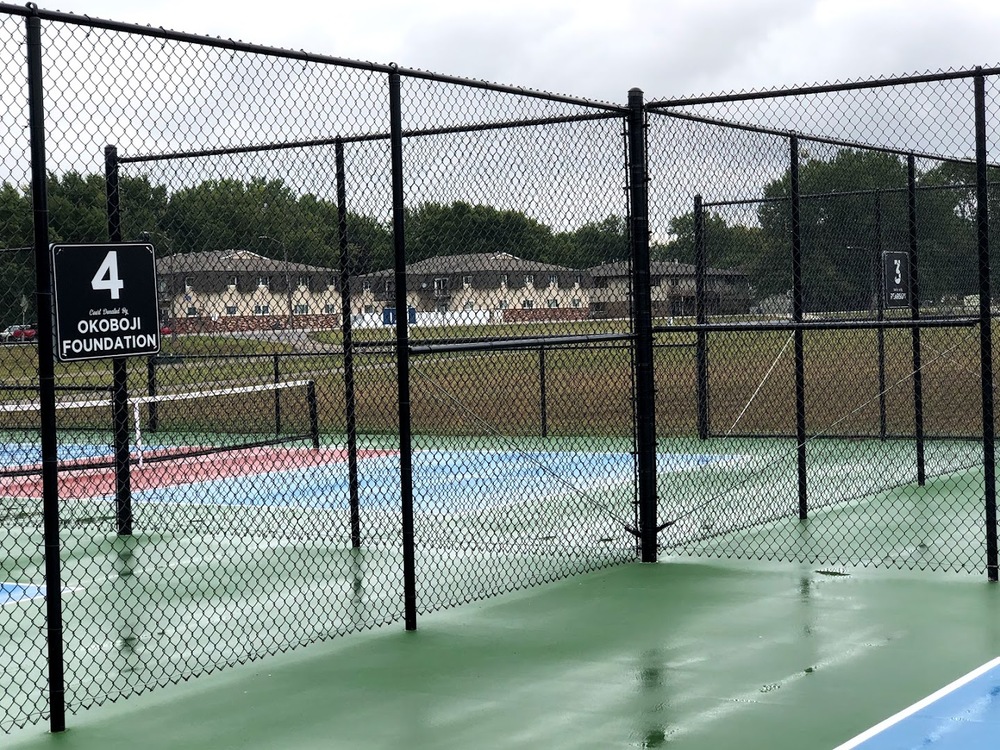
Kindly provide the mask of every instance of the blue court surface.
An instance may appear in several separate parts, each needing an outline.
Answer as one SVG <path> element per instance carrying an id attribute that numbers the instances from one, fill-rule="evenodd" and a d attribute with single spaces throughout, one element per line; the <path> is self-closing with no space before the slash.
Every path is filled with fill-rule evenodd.
<path id="1" fill-rule="evenodd" d="M 27 584 L 9 583 L 0 583 L 0 605 L 4 605 L 9 603 L 37 598 L 41 597 L 45 595 L 45 591 L 44 587 Z"/>
<path id="2" fill-rule="evenodd" d="M 634 482 L 634 461 L 630 454 L 562 451 L 498 451 L 416 450 L 412 456 L 415 502 L 419 513 L 468 512 L 510 503 L 512 497 L 521 502 L 570 495 L 586 496 L 603 488 L 620 486 Z M 347 509 L 350 481 L 346 460 L 305 467 L 255 473 L 151 489 L 133 494 L 140 502 Z M 363 458 L 358 461 L 360 501 L 364 507 L 391 507 L 399 504 L 399 455 L 391 454 Z M 693 454 L 658 454 L 658 470 L 662 473 L 687 471 L 731 460 L 732 456 Z"/>
<path id="3" fill-rule="evenodd" d="M 914 750 L 921 748 L 932 748 L 936 750 L 990 750 L 1000 747 L 1000 658 L 997 658 L 834 749 L 839 750 Z"/>

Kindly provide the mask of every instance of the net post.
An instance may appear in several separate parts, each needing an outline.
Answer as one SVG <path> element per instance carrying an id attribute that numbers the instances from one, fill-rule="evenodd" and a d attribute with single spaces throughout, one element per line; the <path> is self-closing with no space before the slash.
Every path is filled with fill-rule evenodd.
<path id="1" fill-rule="evenodd" d="M 147 362 L 147 395 L 154 398 L 157 394 L 157 355 L 153 354 L 148 357 Z M 151 400 L 147 405 L 148 415 L 148 420 L 147 431 L 152 433 L 157 431 L 158 427 L 158 406 L 155 401 Z"/>
<path id="2" fill-rule="evenodd" d="M 657 520 L 655 392 L 650 273 L 646 146 L 646 117 L 642 89 L 634 88 L 628 92 L 628 148 L 630 225 L 629 229 L 632 270 L 633 317 L 635 329 L 635 419 L 639 522 L 641 557 L 642 562 L 656 562 L 658 557 Z"/>
<path id="3" fill-rule="evenodd" d="M 35 7 L 25 19 L 26 40 L 33 236 L 35 265 L 36 303 L 39 344 L 37 348 L 42 468 L 42 494 L 48 682 L 49 729 L 55 734 L 66 730 L 65 678 L 61 570 L 60 556 L 57 433 L 55 402 L 55 380 L 54 351 L 43 343 L 52 340 L 52 317 L 53 301 L 49 252 L 46 151 L 45 140 L 43 68 L 40 20 Z"/>
<path id="4" fill-rule="evenodd" d="M 398 72 L 391 72 L 388 77 L 390 109 L 392 196 L 395 301 L 396 307 L 396 343 L 400 462 L 400 473 L 403 557 L 404 609 L 405 630 L 410 631 L 416 630 L 416 592 L 411 417 L 409 345 L 408 332 L 406 268 L 404 174 L 400 77 Z"/>
<path id="5" fill-rule="evenodd" d="M 344 144 L 338 137 L 335 144 L 336 184 L 338 211 L 338 234 L 340 274 L 341 316 L 345 401 L 345 430 L 347 439 L 350 518 L 352 548 L 360 549 L 360 508 L 357 453 L 356 404 L 353 335 L 350 291 L 351 269 L 347 216 L 346 179 Z"/>
<path id="6" fill-rule="evenodd" d="M 988 212 L 989 196 L 987 162 L 987 140 L 985 94 L 985 78 L 980 67 L 974 79 L 977 182 L 976 191 L 976 215 L 978 258 L 980 349 L 981 355 L 981 392 L 983 431 L 984 491 L 984 510 L 986 530 L 986 561 L 988 580 L 995 583 L 998 579 L 998 556 L 994 428 L 993 372 L 992 351 L 992 328 L 990 308 L 991 286 L 991 267 L 989 251 L 989 219 Z"/>
<path id="7" fill-rule="evenodd" d="M 802 272 L 802 254 L 800 217 L 799 142 L 797 136 L 791 136 L 789 140 L 790 154 L 790 209 L 792 280 L 792 315 L 794 323 L 801 323 L 803 319 L 804 299 Z M 797 458 L 798 486 L 798 512 L 800 521 L 808 518 L 807 484 L 804 352 L 803 330 L 797 327 L 793 333 L 794 348 Z"/>
<path id="8" fill-rule="evenodd" d="M 539 346 L 539 384 L 541 436 L 544 438 L 548 436 L 547 401 L 546 353 L 544 345 Z"/>
<path id="9" fill-rule="evenodd" d="M 275 388 L 274 399 L 275 435 L 280 437 L 282 430 L 282 422 L 281 393 L 280 388 Z M 276 386 L 280 384 L 281 380 L 280 363 L 280 355 L 276 353 L 272 355 L 273 375 L 272 381 Z"/>
<path id="10" fill-rule="evenodd" d="M 317 401 L 315 381 L 309 380 L 307 383 L 307 396 L 309 416 L 310 432 L 313 448 L 318 451 L 320 446 L 319 435 L 318 405 Z"/>
<path id="11" fill-rule="evenodd" d="M 918 259 L 918 248 L 915 155 L 909 154 L 907 161 L 907 204 L 910 296 L 910 319 L 918 322 L 920 318 L 920 305 Z M 913 401 L 916 447 L 916 458 L 918 486 L 924 486 L 926 481 L 925 458 L 925 444 L 923 410 L 921 331 L 919 326 L 914 326 L 911 330 L 913 377 Z"/>

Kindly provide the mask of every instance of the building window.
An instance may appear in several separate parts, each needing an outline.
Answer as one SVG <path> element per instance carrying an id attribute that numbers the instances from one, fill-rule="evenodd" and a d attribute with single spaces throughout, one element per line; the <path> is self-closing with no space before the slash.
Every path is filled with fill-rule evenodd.
<path id="1" fill-rule="evenodd" d="M 595 313 L 601 313 L 601 314 L 605 313 L 605 302 L 592 302 L 592 308 Z"/>
<path id="2" fill-rule="evenodd" d="M 299 288 L 307 288 L 309 285 L 309 276 L 299 276 L 298 279 L 297 284 Z"/>
<path id="3" fill-rule="evenodd" d="M 463 309 L 467 311 L 471 311 L 475 309 L 474 304 L 473 302 L 466 302 Z"/>
<path id="4" fill-rule="evenodd" d="M 578 286 L 582 286 L 583 280 L 583 279 L 582 275 L 576 275 L 575 280 L 575 284 Z"/>
<path id="5" fill-rule="evenodd" d="M 332 304 L 326 304 L 324 307 L 324 315 L 332 315 L 337 314 L 338 310 L 336 305 Z"/>
<path id="6" fill-rule="evenodd" d="M 502 299 L 499 303 L 499 309 L 504 310 L 509 309 L 509 301 L 506 299 Z"/>
<path id="7" fill-rule="evenodd" d="M 533 286 L 534 284 L 534 275 L 532 274 L 526 274 L 525 277 L 525 284 L 529 286 Z"/>
<path id="8" fill-rule="evenodd" d="M 237 313 L 237 307 L 234 305 L 227 305 L 225 308 L 225 314 L 228 316 L 235 316 Z"/>
<path id="9" fill-rule="evenodd" d="M 238 280 L 238 276 L 231 276 L 229 280 L 229 286 L 232 288 L 236 288 Z"/>
<path id="10" fill-rule="evenodd" d="M 463 275 L 462 279 L 463 287 L 467 288 L 471 287 L 472 283 L 472 275 Z"/>
<path id="11" fill-rule="evenodd" d="M 268 304 L 258 304 L 254 306 L 253 314 L 256 316 L 262 316 L 270 314 L 270 308 Z"/>
<path id="12" fill-rule="evenodd" d="M 558 308 L 559 306 L 558 300 L 554 298 L 550 298 L 547 300 L 547 304 L 548 308 Z"/>
<path id="13" fill-rule="evenodd" d="M 194 306 L 188 306 L 186 310 L 186 315 L 189 317 L 196 317 L 198 314 L 197 308 Z"/>
<path id="14" fill-rule="evenodd" d="M 190 292 L 192 289 L 191 281 L 191 277 L 184 277 L 184 292 Z"/>
<path id="15" fill-rule="evenodd" d="M 293 310 L 293 315 L 309 315 L 309 308 L 308 304 L 295 304 Z"/>
<path id="16" fill-rule="evenodd" d="M 507 286 L 509 282 L 509 274 L 505 273 L 500 275 L 500 284 L 503 286 Z"/>
<path id="17" fill-rule="evenodd" d="M 363 292 L 370 292 L 372 288 L 372 286 L 371 281 L 367 280 L 363 282 L 362 287 Z"/>
<path id="18" fill-rule="evenodd" d="M 440 296 L 446 294 L 448 289 L 448 279 L 444 277 L 439 277 L 434 279 L 433 284 L 433 288 L 435 296 Z"/>
<path id="19" fill-rule="evenodd" d="M 258 278 L 257 283 L 258 287 L 270 289 L 271 280 L 270 277 L 262 276 Z"/>
<path id="20" fill-rule="evenodd" d="M 442 313 L 448 312 L 448 301 L 438 301 L 436 308 L 437 312 Z"/>
<path id="21" fill-rule="evenodd" d="M 558 288 L 558 274 L 550 274 L 548 278 L 549 286 Z"/>
<path id="22" fill-rule="evenodd" d="M 363 308 L 363 313 L 369 315 L 374 313 L 374 306 L 372 305 L 365 305 Z"/>
<path id="23" fill-rule="evenodd" d="M 580 308 L 581 306 L 581 302 L 580 298 L 576 297 L 574 297 L 571 304 L 573 308 Z"/>
<path id="24" fill-rule="evenodd" d="M 532 300 L 524 299 L 526 300 L 522 300 L 521 305 L 522 309 L 533 309 L 534 305 Z"/>

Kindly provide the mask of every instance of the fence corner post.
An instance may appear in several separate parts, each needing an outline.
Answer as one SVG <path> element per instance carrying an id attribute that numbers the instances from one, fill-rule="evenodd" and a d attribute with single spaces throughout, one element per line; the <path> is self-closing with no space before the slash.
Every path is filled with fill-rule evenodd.
<path id="1" fill-rule="evenodd" d="M 634 422 L 638 486 L 639 529 L 641 561 L 656 562 L 658 552 L 657 529 L 655 383 L 653 368 L 653 344 L 650 269 L 646 147 L 646 116 L 642 89 L 632 88 L 628 95 L 628 160 L 629 166 L 630 250 L 632 265 L 632 311 L 635 340 L 635 377 Z"/>

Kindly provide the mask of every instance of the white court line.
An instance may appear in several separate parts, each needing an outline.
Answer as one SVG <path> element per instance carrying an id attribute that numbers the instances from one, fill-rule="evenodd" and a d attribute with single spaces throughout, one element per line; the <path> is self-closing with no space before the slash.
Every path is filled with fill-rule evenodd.
<path id="1" fill-rule="evenodd" d="M 998 657 L 949 684 L 909 707 L 888 718 L 847 742 L 834 748 L 834 750 L 849 750 L 876 736 L 890 727 L 913 715 L 957 689 L 974 680 L 1000 665 L 1000 657 Z"/>

